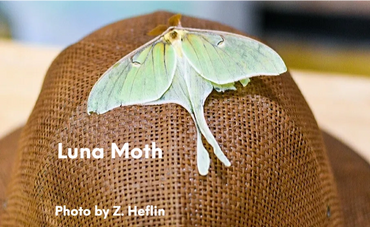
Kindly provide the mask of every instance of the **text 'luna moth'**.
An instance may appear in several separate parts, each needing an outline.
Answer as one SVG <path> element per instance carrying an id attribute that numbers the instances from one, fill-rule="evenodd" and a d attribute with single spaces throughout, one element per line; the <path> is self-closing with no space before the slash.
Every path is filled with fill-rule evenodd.
<path id="1" fill-rule="evenodd" d="M 93 87 L 88 99 L 87 108 L 88 113 L 102 114 L 117 107 L 132 105 L 152 105 L 168 103 L 176 103 L 185 108 L 191 115 L 195 123 L 197 134 L 197 164 L 200 175 L 207 175 L 210 164 L 210 157 L 201 140 L 201 134 L 213 148 L 215 154 L 225 166 L 231 166 L 230 162 L 224 154 L 209 128 L 204 117 L 203 107 L 206 99 L 213 89 L 219 92 L 236 89 L 234 83 L 239 81 L 243 86 L 247 85 L 250 77 L 262 75 L 273 76 L 286 72 L 287 68 L 279 55 L 269 47 L 262 43 L 244 36 L 220 31 L 185 28 L 181 26 L 179 14 L 169 18 L 170 27 L 160 25 L 150 33 L 155 33 L 161 30 L 163 33 L 122 58 L 105 72 Z"/>

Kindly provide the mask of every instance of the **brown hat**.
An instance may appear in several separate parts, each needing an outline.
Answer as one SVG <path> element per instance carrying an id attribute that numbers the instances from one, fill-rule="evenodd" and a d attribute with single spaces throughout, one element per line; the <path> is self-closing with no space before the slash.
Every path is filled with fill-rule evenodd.
<path id="1" fill-rule="evenodd" d="M 5 226 L 216 226 L 370 226 L 370 166 L 351 150 L 330 136 L 320 131 L 308 106 L 288 72 L 278 77 L 256 77 L 244 88 L 239 86 L 237 90 L 223 93 L 213 92 L 207 99 L 204 110 L 207 122 L 213 134 L 232 163 L 231 167 L 226 167 L 213 155 L 211 146 L 203 141 L 211 156 L 211 167 L 208 176 L 199 176 L 196 165 L 196 130 L 190 115 L 180 105 L 168 104 L 152 106 L 129 106 L 117 108 L 102 115 L 88 115 L 86 109 L 89 92 L 102 73 L 119 59 L 152 38 L 145 34 L 159 24 L 165 24 L 171 14 L 164 11 L 120 21 L 98 30 L 66 49 L 54 60 L 47 73 L 40 95 L 26 126 L 0 141 L 0 171 L 1 177 L 0 198 L 3 204 L 0 208 L 0 222 Z M 99 147 L 109 151 L 111 143 L 122 144 L 129 141 L 131 147 L 141 147 L 154 141 L 163 149 L 163 159 L 151 159 L 113 158 L 108 155 L 101 159 L 58 159 L 58 144 L 71 148 L 90 148 Z M 240 33 L 234 29 L 217 23 L 190 17 L 183 17 L 182 26 Z M 56 206 L 66 206 L 62 209 L 89 209 L 92 213 L 88 215 L 56 214 Z M 164 209 L 165 215 L 128 214 L 129 209 L 144 209 L 149 206 L 154 210 Z M 107 217 L 95 215 L 96 208 L 110 210 Z M 120 215 L 114 216 L 114 206 L 120 206 Z M 13 167 L 13 175 L 9 177 L 9 169 Z"/>

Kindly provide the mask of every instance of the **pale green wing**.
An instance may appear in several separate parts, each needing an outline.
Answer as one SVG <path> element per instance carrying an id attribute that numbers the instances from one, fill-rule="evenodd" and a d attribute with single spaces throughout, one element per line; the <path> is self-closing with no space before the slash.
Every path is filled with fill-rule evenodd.
<path id="1" fill-rule="evenodd" d="M 243 80 L 243 85 L 247 84 L 246 78 L 262 75 L 279 75 L 287 70 L 285 65 L 282 59 L 274 50 L 262 43 L 247 37 L 230 33 L 216 31 L 188 29 L 183 28 L 186 33 L 182 41 L 182 48 L 183 52 L 190 63 L 199 74 L 206 79 L 216 84 L 221 85 Z"/>
<path id="2" fill-rule="evenodd" d="M 221 162 L 225 164 L 225 166 L 230 166 L 231 164 L 230 162 L 224 154 L 209 128 L 205 119 L 204 113 L 203 111 L 205 102 L 207 98 L 212 91 L 214 85 L 209 81 L 203 78 L 194 70 L 192 66 L 188 65 L 185 76 L 185 80 L 187 84 L 189 91 L 189 95 L 190 101 L 195 118 L 196 125 L 204 136 L 207 141 L 213 148 L 215 154 Z"/>
<path id="3" fill-rule="evenodd" d="M 116 63 L 109 69 L 105 72 L 94 86 L 89 96 L 88 103 L 88 113 L 94 112 L 99 114 L 104 113 L 116 107 L 127 105 L 142 104 L 159 99 L 170 86 L 172 82 L 176 66 L 176 57 L 174 47 L 159 40 L 153 42 L 141 47 L 131 54 L 127 55 Z"/>
<path id="4" fill-rule="evenodd" d="M 187 76 L 184 67 L 177 67 L 172 83 L 170 87 L 160 99 L 144 104 L 147 105 L 152 105 L 168 103 L 175 103 L 180 105 L 186 109 L 191 115 L 194 121 L 196 127 L 197 139 L 197 164 L 198 170 L 201 175 L 207 175 L 210 165 L 210 159 L 208 151 L 204 147 L 202 140 L 201 132 L 199 128 L 198 124 L 193 112 L 192 102 L 189 98 L 189 92 L 188 85 L 185 80 Z M 205 91 L 202 86 L 198 86 L 200 88 L 195 90 L 201 90 Z M 206 97 L 213 88 L 211 87 L 210 91 L 206 91 Z M 204 80 L 198 74 L 199 79 Z"/>

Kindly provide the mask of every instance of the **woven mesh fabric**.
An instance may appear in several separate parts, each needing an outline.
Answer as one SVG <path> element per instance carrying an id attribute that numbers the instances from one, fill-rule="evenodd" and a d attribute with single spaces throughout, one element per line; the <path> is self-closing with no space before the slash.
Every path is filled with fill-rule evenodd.
<path id="1" fill-rule="evenodd" d="M 2 212 L 6 205 L 6 195 L 6 190 L 8 183 L 9 185 L 10 177 L 10 170 L 12 167 L 14 163 L 15 159 L 15 155 L 19 138 L 21 133 L 21 128 L 20 128 L 6 136 L 0 140 L 0 204 L 4 204 L 0 206 L 0 218 Z M 1 218 L 0 220 L 0 225 L 1 223 Z"/>
<path id="2" fill-rule="evenodd" d="M 356 226 L 370 226 L 370 167 L 369 163 L 348 147 L 342 143 L 336 140 L 328 134 L 324 133 L 324 139 L 328 152 L 329 159 L 332 167 L 335 179 L 337 183 L 340 200 L 341 200 L 343 209 L 345 225 L 349 227 Z"/>
<path id="3" fill-rule="evenodd" d="M 277 77 L 256 77 L 244 88 L 223 93 L 212 92 L 205 104 L 205 117 L 212 132 L 232 164 L 229 168 L 222 165 L 212 153 L 212 148 L 203 140 L 206 147 L 211 153 L 211 172 L 205 177 L 198 174 L 196 163 L 196 133 L 194 124 L 188 112 L 179 105 L 171 104 L 152 106 L 130 106 L 117 108 L 102 115 L 87 115 L 87 98 L 92 87 L 103 72 L 119 59 L 152 38 L 145 34 L 159 24 L 165 24 L 172 14 L 163 11 L 152 14 L 124 20 L 107 26 L 93 33 L 63 51 L 52 64 L 48 71 L 38 100 L 23 132 L 13 173 L 6 200 L 6 207 L 1 218 L 4 225 L 44 226 L 157 226 L 161 225 L 172 226 L 341 226 L 343 222 L 339 201 L 320 132 L 310 110 L 296 85 L 288 73 Z M 101 147 L 108 151 L 113 141 L 121 146 L 128 141 L 132 147 L 141 147 L 154 141 L 165 151 L 163 159 L 139 159 L 111 158 L 108 152 L 104 159 L 57 159 L 57 144 L 61 142 L 64 147 Z M 165 217 L 155 216 L 142 217 L 128 216 L 103 218 L 92 215 L 86 217 L 54 216 L 55 205 L 65 205 L 69 208 L 92 208 L 96 205 L 101 208 L 111 208 L 118 204 L 126 211 L 128 205 L 142 207 L 153 205 L 166 210 Z M 184 16 L 181 23 L 185 27 L 220 30 L 241 33 L 231 28 L 214 22 Z"/>

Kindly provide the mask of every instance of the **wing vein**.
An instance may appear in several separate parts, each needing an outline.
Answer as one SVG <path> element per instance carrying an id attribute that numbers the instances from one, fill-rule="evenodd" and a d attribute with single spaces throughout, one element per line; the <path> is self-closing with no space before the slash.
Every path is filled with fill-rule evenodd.
<path id="1" fill-rule="evenodd" d="M 167 67 L 166 58 L 166 45 L 164 44 L 163 52 L 164 60 L 164 68 L 165 66 L 166 75 L 168 75 Z"/>
<path id="2" fill-rule="evenodd" d="M 187 38 L 193 50 L 197 57 L 199 63 L 200 63 L 198 54 L 197 53 L 192 43 L 189 38 Z M 198 70 L 200 71 L 199 68 Z M 200 72 L 199 73 L 200 75 Z"/>
<path id="3" fill-rule="evenodd" d="M 118 83 L 117 82 L 120 78 L 120 77 L 123 73 L 124 72 L 125 72 L 130 63 L 128 63 L 125 67 L 119 74 L 118 76 L 117 74 L 117 79 L 116 77 L 115 84 L 114 83 L 113 87 L 109 93 L 108 98 L 109 100 L 109 96 L 110 98 L 112 94 L 115 89 L 115 87 L 116 87 Z M 108 108 L 108 106 L 109 102 L 106 103 L 106 108 Z M 105 84 L 104 91 L 106 87 L 106 86 Z M 125 81 L 126 79 L 128 77 L 125 77 Z"/>
<path id="4" fill-rule="evenodd" d="M 210 55 L 206 46 L 204 43 L 202 43 L 204 48 L 206 51 L 208 57 L 211 62 L 211 65 L 213 69 L 214 75 L 219 82 L 219 77 L 217 73 L 215 72 L 215 68 L 210 56 Z M 209 41 L 208 43 L 213 47 L 214 47 Z M 207 41 L 204 37 L 200 37 L 203 39 Z"/>
<path id="5" fill-rule="evenodd" d="M 154 46 L 158 43 L 155 43 L 151 45 L 151 50 L 150 48 L 149 52 L 146 57 L 145 56 L 145 61 L 144 59 L 143 64 L 140 64 L 139 68 L 136 72 L 134 76 L 133 80 L 131 84 L 130 91 L 128 97 L 131 98 L 132 90 L 134 86 L 134 84 L 137 78 L 137 74 L 138 74 L 140 70 L 140 73 L 143 65 L 144 65 L 148 58 L 149 53 L 151 53 L 153 50 L 153 46 Z"/>

